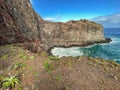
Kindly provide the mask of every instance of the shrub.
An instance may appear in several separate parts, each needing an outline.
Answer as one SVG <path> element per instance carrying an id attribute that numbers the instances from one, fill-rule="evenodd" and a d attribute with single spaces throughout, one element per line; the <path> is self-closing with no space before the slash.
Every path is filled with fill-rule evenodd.
<path id="1" fill-rule="evenodd" d="M 8 77 L 7 77 L 3 79 L 2 87 L 4 88 L 8 88 L 12 89 L 15 85 L 19 84 L 19 81 L 17 77 L 16 76 L 16 75 Z"/>

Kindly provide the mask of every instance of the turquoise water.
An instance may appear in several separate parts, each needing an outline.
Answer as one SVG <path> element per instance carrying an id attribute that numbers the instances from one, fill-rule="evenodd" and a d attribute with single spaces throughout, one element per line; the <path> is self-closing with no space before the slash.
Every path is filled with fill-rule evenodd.
<path id="1" fill-rule="evenodd" d="M 95 44 L 90 46 L 84 47 L 79 47 L 63 48 L 57 47 L 56 49 L 56 47 L 51 51 L 53 55 L 60 57 L 67 56 L 73 56 L 75 57 L 80 56 L 84 56 L 82 55 L 87 56 L 89 56 L 97 58 L 103 58 L 109 60 L 113 60 L 119 62 L 120 62 L 120 29 L 118 28 L 110 28 L 108 29 L 104 29 L 105 37 L 108 37 L 112 39 L 112 42 L 111 43 L 101 44 Z"/>

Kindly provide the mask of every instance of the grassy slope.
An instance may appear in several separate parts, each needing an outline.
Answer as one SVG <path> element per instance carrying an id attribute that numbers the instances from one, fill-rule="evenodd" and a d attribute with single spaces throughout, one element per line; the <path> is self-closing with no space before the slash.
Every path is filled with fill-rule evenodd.
<path id="1" fill-rule="evenodd" d="M 108 61 L 100 59 L 98 59 L 90 57 L 79 57 L 75 58 L 71 57 L 64 57 L 59 59 L 55 57 L 51 56 L 49 56 L 44 52 L 40 53 L 31 53 L 30 51 L 22 49 L 22 45 L 18 44 L 19 45 L 12 45 L 0 46 L 0 87 L 2 87 L 2 84 L 5 77 L 16 75 L 19 80 L 19 84 L 14 87 L 13 86 L 13 90 L 120 90 L 120 65 L 112 61 Z"/>

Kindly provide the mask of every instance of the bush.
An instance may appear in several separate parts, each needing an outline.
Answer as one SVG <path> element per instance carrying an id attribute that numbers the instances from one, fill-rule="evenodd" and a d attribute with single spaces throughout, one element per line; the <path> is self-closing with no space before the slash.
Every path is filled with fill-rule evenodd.
<path id="1" fill-rule="evenodd" d="M 19 81 L 17 77 L 16 76 L 16 75 L 8 77 L 7 77 L 3 79 L 2 87 L 5 88 L 7 88 L 12 89 L 15 85 L 19 84 Z"/>

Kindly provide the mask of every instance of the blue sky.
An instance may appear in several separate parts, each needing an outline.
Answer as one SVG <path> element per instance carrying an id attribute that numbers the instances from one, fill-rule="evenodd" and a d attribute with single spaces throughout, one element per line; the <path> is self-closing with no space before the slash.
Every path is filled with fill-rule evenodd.
<path id="1" fill-rule="evenodd" d="M 115 14 L 120 12 L 120 0 L 31 0 L 31 2 L 33 6 L 33 7 L 38 14 L 43 18 L 47 20 L 54 21 L 62 21 L 62 22 L 70 20 L 78 20 L 82 18 L 83 19 L 90 19 L 94 20 L 96 19 L 93 19 L 97 17 L 97 21 L 99 21 L 99 17 L 102 18 L 99 16 L 105 16 Z"/>

